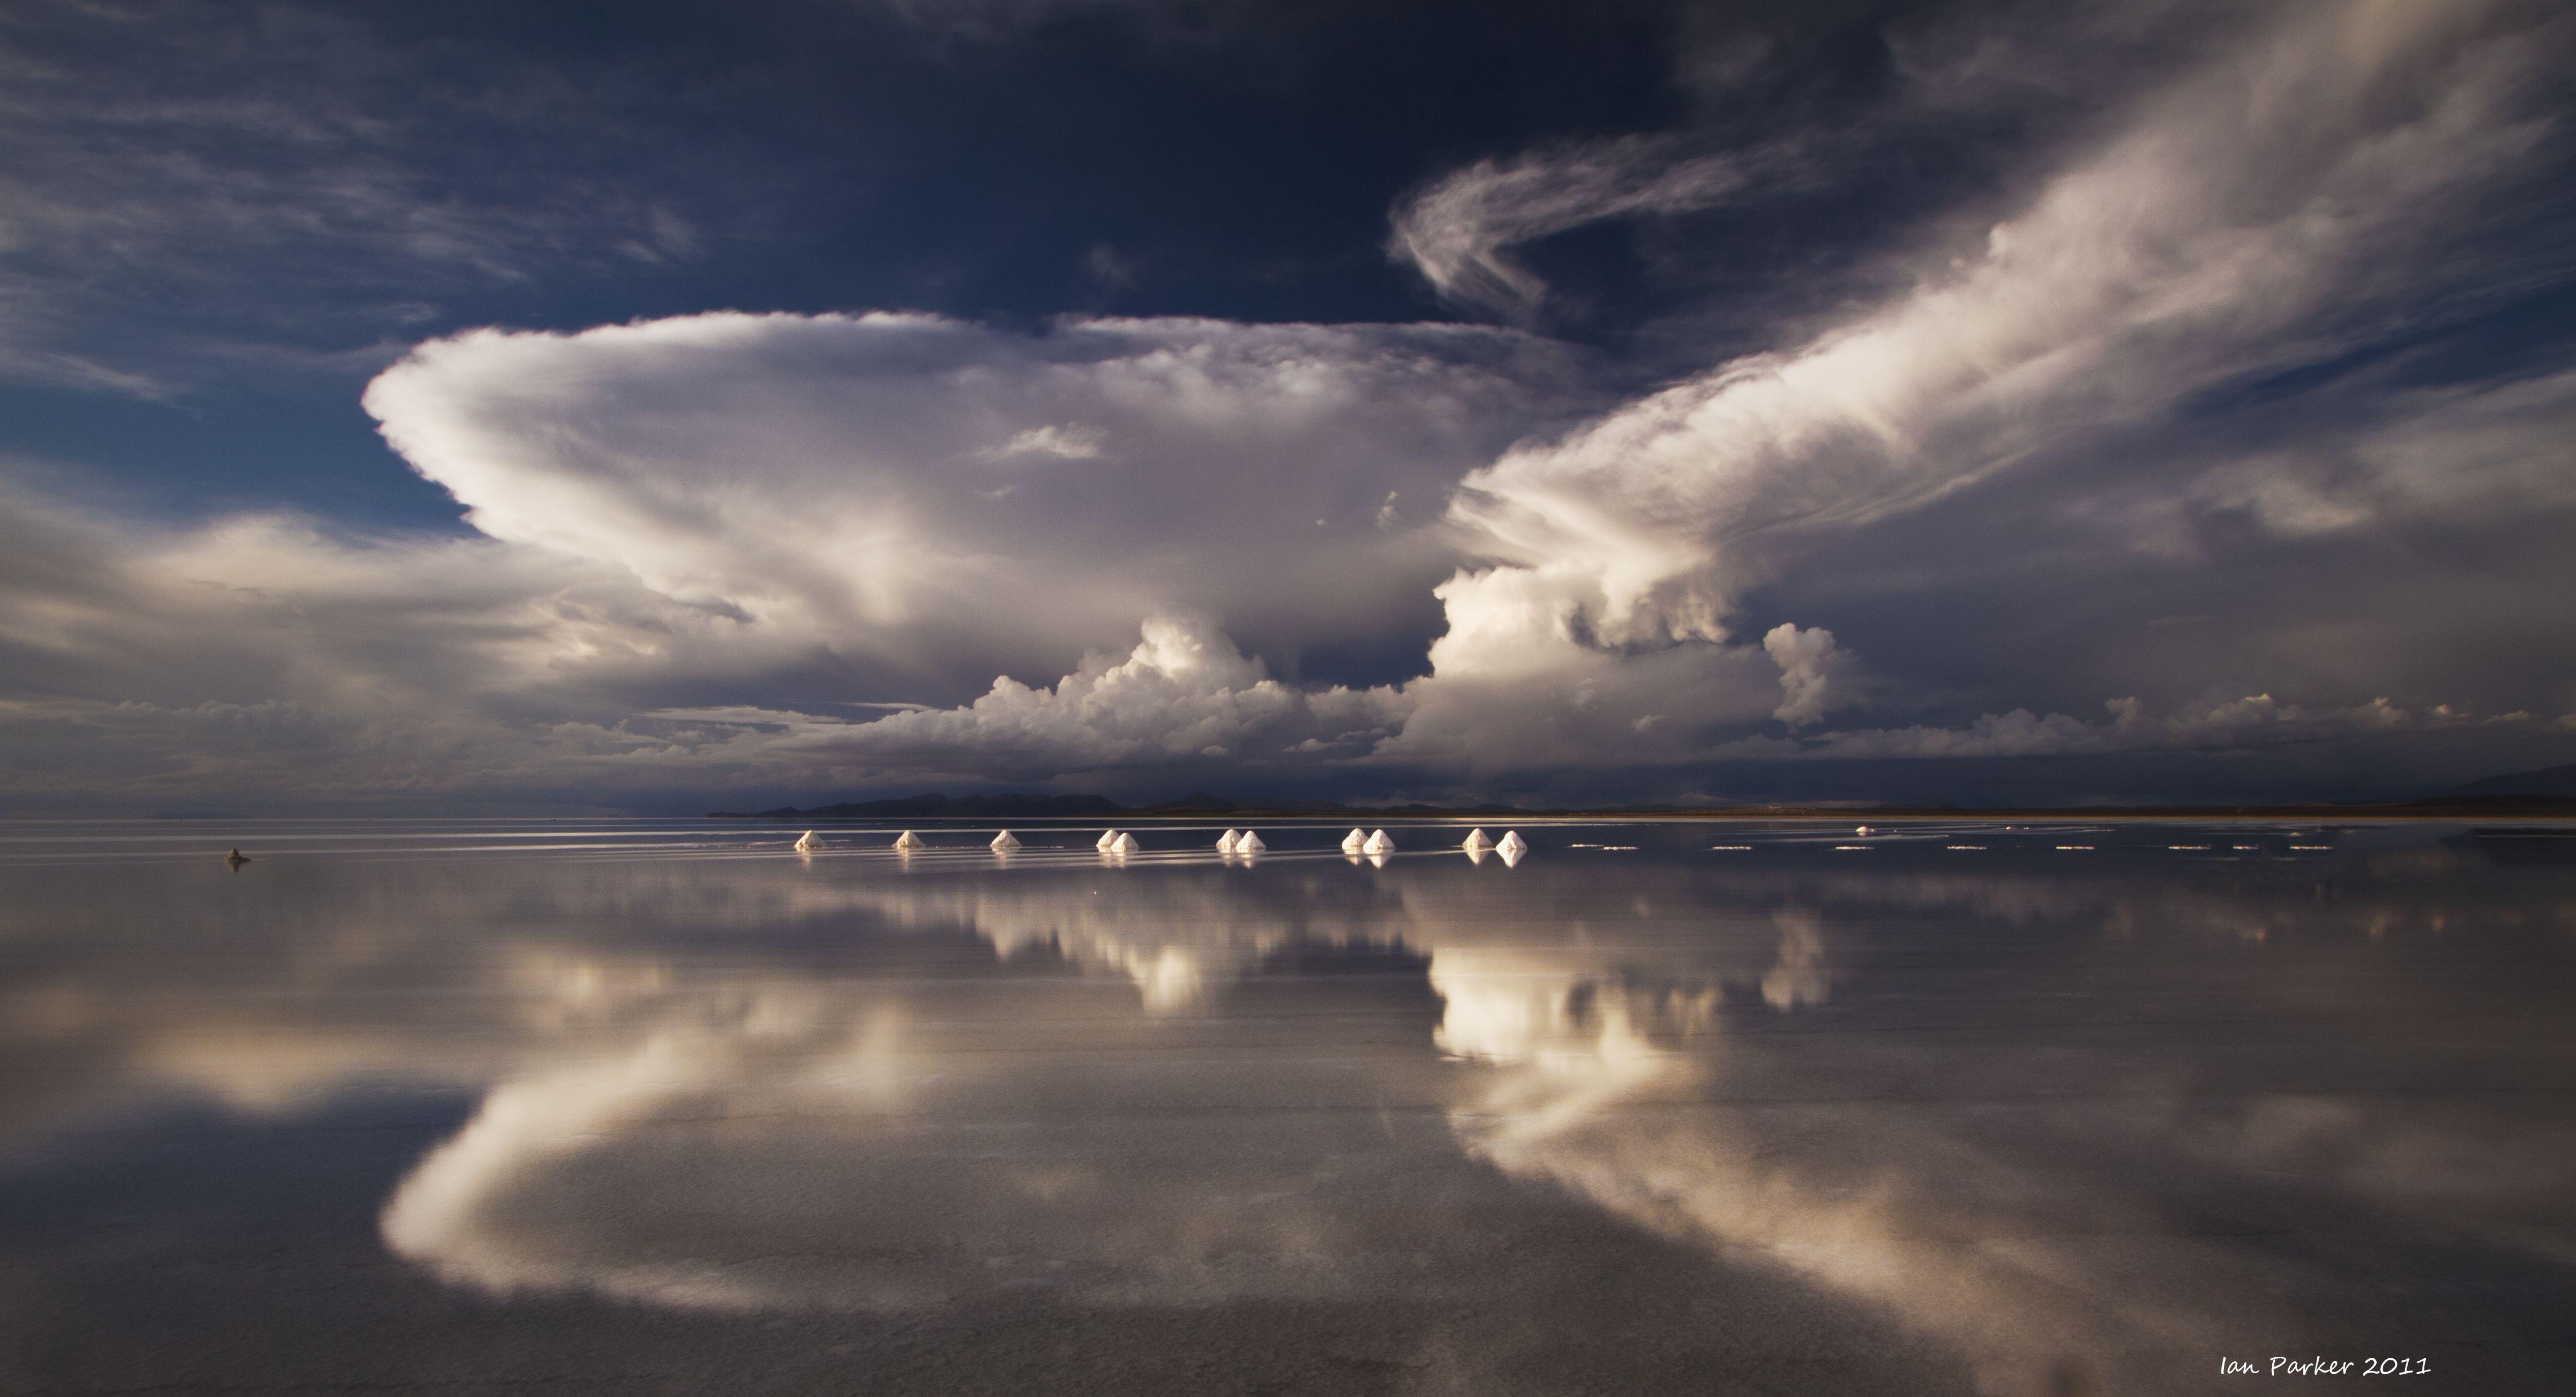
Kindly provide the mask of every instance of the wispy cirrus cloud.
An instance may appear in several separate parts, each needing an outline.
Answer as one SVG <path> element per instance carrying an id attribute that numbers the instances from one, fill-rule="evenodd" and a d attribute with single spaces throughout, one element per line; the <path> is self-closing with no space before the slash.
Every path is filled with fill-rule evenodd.
<path id="1" fill-rule="evenodd" d="M 432 302 L 589 266 L 669 267 L 703 255 L 701 230 L 664 187 L 602 170 L 504 173 L 460 170 L 451 145 L 461 138 L 601 142 L 596 107 L 631 95 L 491 56 L 475 67 L 445 67 L 349 15 L 301 6 L 75 4 L 33 0 L 0 20 L 0 376 L 26 382 L 166 398 L 248 362 L 365 373 L 388 361 L 375 346 L 438 313 Z"/>
<path id="2" fill-rule="evenodd" d="M 1516 322 L 1533 318 L 1548 291 L 1544 280 L 1510 254 L 1517 245 L 1602 220 L 1703 209 L 1741 192 L 1768 170 L 1790 163 L 1787 151 L 1693 154 L 1671 138 L 1627 137 L 1473 162 L 1408 195 L 1393 213 L 1389 252 L 1413 265 L 1442 298 Z"/>

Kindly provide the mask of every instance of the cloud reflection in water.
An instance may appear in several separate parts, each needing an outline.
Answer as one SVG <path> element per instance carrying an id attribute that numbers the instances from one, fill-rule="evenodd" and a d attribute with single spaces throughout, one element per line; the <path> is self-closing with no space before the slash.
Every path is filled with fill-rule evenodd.
<path id="1" fill-rule="evenodd" d="M 1987 1391 L 2179 1390 L 2228 1344 L 2315 1342 L 2404 1315 L 2383 1292 L 2389 1219 L 2444 1237 L 2454 1265 L 2493 1255 L 2566 1265 L 2571 1248 L 2563 1066 L 2530 1037 L 2546 979 L 2498 969 L 2561 966 L 2572 890 L 2547 870 L 2514 883 L 2423 851 L 2323 883 L 2096 861 L 2077 871 L 1995 859 L 1968 873 L 1878 859 L 1865 869 L 1655 849 L 1618 862 L 1399 860 L 1380 870 L 1327 861 L 914 871 L 833 859 L 494 860 L 310 865 L 209 909 L 202 937 L 140 964 L 66 943 L 4 1002 L 13 1043 L 87 1064 L 86 1101 L 182 1087 L 267 1112 L 376 1080 L 444 1081 L 483 1091 L 471 1120 L 411 1168 L 382 1210 L 385 1244 L 449 1280 L 500 1293 L 578 1291 L 705 1311 L 907 1311 L 1030 1292 L 1094 1307 L 1480 1296 L 1514 1271 L 1580 1265 L 1538 1218 L 1553 1198 L 1797 1290 L 1861 1302 L 1960 1359 Z M 12 1133 L 43 1127 L 13 1101 Z"/>

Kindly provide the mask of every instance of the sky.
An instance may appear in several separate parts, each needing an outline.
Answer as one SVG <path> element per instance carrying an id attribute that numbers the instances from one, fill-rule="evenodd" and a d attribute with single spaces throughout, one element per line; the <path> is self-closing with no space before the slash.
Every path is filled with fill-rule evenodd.
<path id="1" fill-rule="evenodd" d="M 1525 804 L 1906 800 L 1967 804 L 2383 798 L 2576 759 L 2576 110 L 2576 15 L 2548 0 L 1878 4 L 1344 4 L 1307 0 L 778 0 L 757 4 L 293 4 L 24 0 L 0 10 L 0 814 L 682 812 L 946 790 Z"/>

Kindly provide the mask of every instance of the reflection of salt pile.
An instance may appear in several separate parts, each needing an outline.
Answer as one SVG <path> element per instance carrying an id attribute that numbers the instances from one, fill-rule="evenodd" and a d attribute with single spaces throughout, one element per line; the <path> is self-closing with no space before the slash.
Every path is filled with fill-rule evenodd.
<path id="1" fill-rule="evenodd" d="M 1367 840 L 1361 830 L 1354 828 L 1346 834 L 1340 846 L 1345 854 L 1357 855 L 1363 851 Z"/>
<path id="2" fill-rule="evenodd" d="M 1471 852 L 1480 851 L 1491 847 L 1491 843 L 1481 828 L 1474 828 L 1462 843 L 1461 847 Z"/>
<path id="3" fill-rule="evenodd" d="M 1804 909 L 1783 909 L 1772 914 L 1772 921 L 1782 930 L 1777 962 L 1760 983 L 1762 997 L 1774 1010 L 1788 1011 L 1806 1004 L 1821 1004 L 1827 999 L 1831 983 L 1821 918 L 1813 911 Z"/>
<path id="4" fill-rule="evenodd" d="M 902 832 L 893 844 L 895 850 L 903 852 L 913 852 L 927 847 L 926 842 L 911 831 L 907 830 Z"/>
<path id="5" fill-rule="evenodd" d="M 822 845 L 815 832 L 809 830 L 795 843 L 794 848 L 798 853 L 810 853 L 820 849 Z"/>
<path id="6" fill-rule="evenodd" d="M 1108 852 L 1121 856 L 1129 855 L 1137 852 L 1139 846 L 1130 833 L 1118 832 L 1108 845 Z"/>
<path id="7" fill-rule="evenodd" d="M 1267 847 L 1254 831 L 1246 830 L 1235 844 L 1234 852 L 1247 856 L 1264 852 Z"/>
<path id="8" fill-rule="evenodd" d="M 1221 853 L 1232 853 L 1236 851 L 1237 843 L 1239 836 L 1238 832 L 1229 828 L 1216 842 L 1216 849 Z"/>
<path id="9" fill-rule="evenodd" d="M 1119 836 L 1118 830 L 1105 830 L 1096 842 L 1095 848 L 1102 852 L 1109 852 Z"/>
<path id="10" fill-rule="evenodd" d="M 1363 852 L 1373 855 L 1387 854 L 1394 851 L 1395 845 L 1382 828 L 1371 834 L 1362 847 Z"/>
<path id="11" fill-rule="evenodd" d="M 997 834 L 988 846 L 996 853 L 1008 852 L 1020 848 L 1021 844 L 1010 831 L 1004 830 Z"/>
<path id="12" fill-rule="evenodd" d="M 1489 848 L 1472 845 L 1464 847 L 1464 852 L 1473 864 L 1479 866 L 1492 852 Z"/>

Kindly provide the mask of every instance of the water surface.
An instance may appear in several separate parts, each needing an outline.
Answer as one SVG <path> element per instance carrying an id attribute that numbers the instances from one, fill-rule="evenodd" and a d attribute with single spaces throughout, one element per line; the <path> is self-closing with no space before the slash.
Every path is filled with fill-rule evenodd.
<path id="1" fill-rule="evenodd" d="M 2406 1392 L 2566 1392 L 2576 1347 L 2576 830 L 2224 825 L 1543 825 L 1517 862 L 1457 852 L 1464 826 L 1394 825 L 1395 856 L 1346 859 L 1338 828 L 1265 827 L 1258 859 L 1220 858 L 1213 828 L 1138 828 L 1139 854 L 1105 859 L 1087 829 L 1020 829 L 1027 848 L 996 858 L 984 830 L 927 830 L 929 851 L 895 855 L 891 830 L 833 828 L 812 857 L 765 825 L 613 821 L 580 823 L 104 823 L 0 826 L 0 1384 L 9 1391 L 246 1390 L 1615 1393 L 2183 1393 L 2392 1385 Z M 2220 1377 L 2221 1359 L 2421 1361 L 2421 1377 Z"/>

